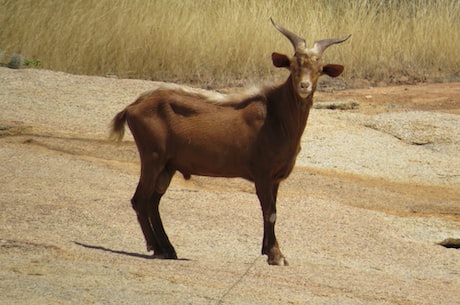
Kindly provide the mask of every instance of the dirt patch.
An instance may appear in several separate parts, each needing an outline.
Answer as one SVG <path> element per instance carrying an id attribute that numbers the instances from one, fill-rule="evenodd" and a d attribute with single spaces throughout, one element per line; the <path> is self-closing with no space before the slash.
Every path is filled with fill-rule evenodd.
<path id="1" fill-rule="evenodd" d="M 460 237 L 460 162 L 458 154 L 460 84 L 431 84 L 326 92 L 319 92 L 302 143 L 303 147 L 293 174 L 282 184 L 279 196 L 277 230 L 281 248 L 292 266 L 284 268 L 269 267 L 260 253 L 262 230 L 261 211 L 252 185 L 244 180 L 194 177 L 187 182 L 177 175 L 164 198 L 161 209 L 167 231 L 181 259 L 176 261 L 153 260 L 145 251 L 143 237 L 129 202 L 137 182 L 138 168 L 137 152 L 130 136 L 119 145 L 106 141 L 108 124 L 113 116 L 142 92 L 156 86 L 153 82 L 80 76 L 37 70 L 11 70 L 0 67 L 0 203 L 2 211 L 0 218 L 0 303 L 5 304 L 172 304 L 357 304 L 454 304 L 460 297 L 459 250 L 449 246 Z"/>
<path id="2" fill-rule="evenodd" d="M 455 114 L 460 114 L 460 106 L 458 102 L 460 91 L 460 86 L 456 83 L 425 83 L 416 85 L 408 85 L 381 87 L 371 87 L 364 89 L 355 89 L 335 91 L 330 89 L 328 93 L 322 92 L 316 93 L 316 102 L 326 101 L 328 102 L 345 101 L 358 103 L 360 107 L 356 109 L 361 113 L 370 114 L 384 113 L 391 112 L 420 111 L 441 112 Z"/>

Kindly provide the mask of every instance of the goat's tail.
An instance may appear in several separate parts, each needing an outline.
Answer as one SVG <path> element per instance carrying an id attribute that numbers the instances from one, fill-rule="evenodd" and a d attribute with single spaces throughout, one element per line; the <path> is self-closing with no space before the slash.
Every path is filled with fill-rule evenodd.
<path id="1" fill-rule="evenodd" d="M 110 140 L 119 142 L 123 139 L 125 131 L 126 113 L 126 109 L 117 114 L 113 119 L 111 123 L 111 126 L 109 138 Z"/>

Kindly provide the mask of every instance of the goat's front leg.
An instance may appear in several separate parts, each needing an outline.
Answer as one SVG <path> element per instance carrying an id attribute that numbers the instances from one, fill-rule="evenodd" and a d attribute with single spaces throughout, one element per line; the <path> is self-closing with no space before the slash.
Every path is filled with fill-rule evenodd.
<path id="1" fill-rule="evenodd" d="M 264 227 L 264 234 L 262 248 L 262 254 L 267 255 L 268 257 L 267 262 L 271 265 L 287 266 L 289 264 L 281 252 L 275 235 L 276 211 L 276 200 L 279 184 L 279 183 L 256 183 L 256 190 L 261 206 L 263 215 Z"/>

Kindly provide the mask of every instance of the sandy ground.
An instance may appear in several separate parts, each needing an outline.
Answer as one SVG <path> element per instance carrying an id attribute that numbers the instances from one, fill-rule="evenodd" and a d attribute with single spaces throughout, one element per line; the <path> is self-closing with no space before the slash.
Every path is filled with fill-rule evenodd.
<path id="1" fill-rule="evenodd" d="M 145 250 L 143 237 L 129 202 L 137 183 L 138 172 L 137 152 L 130 136 L 120 146 L 106 141 L 108 125 L 113 116 L 142 92 L 155 86 L 153 82 L 70 75 L 41 70 L 12 70 L 0 67 L 0 304 L 460 304 L 460 250 L 441 247 L 438 243 L 448 238 L 460 239 L 460 83 L 390 87 L 317 93 L 295 170 L 282 186 L 279 193 L 277 232 L 281 247 L 291 265 L 287 267 L 268 266 L 260 252 L 262 233 L 261 212 L 252 185 L 240 179 L 214 179 L 197 177 L 185 182 L 178 174 L 163 200 L 161 210 L 167 232 L 181 259 L 173 261 L 153 260 Z"/>

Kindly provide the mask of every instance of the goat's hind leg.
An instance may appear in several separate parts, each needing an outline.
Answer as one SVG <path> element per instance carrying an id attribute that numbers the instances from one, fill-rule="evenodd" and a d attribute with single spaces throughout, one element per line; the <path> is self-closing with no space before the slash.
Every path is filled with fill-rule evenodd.
<path id="1" fill-rule="evenodd" d="M 161 198 L 166 191 L 174 174 L 175 171 L 165 168 L 160 174 L 157 179 L 154 192 L 152 196 L 151 201 L 152 206 L 149 212 L 149 219 L 156 237 L 157 247 L 155 250 L 154 257 L 158 258 L 169 259 L 177 259 L 177 255 L 174 248 L 170 242 L 168 237 L 164 229 L 162 221 L 160 216 L 159 209 L 159 205 Z"/>
<path id="2" fill-rule="evenodd" d="M 157 158 L 142 158 L 145 154 L 141 154 L 141 173 L 138 185 L 135 193 L 131 201 L 132 207 L 136 212 L 138 221 L 141 227 L 146 243 L 147 251 L 154 251 L 154 255 L 156 253 L 162 252 L 160 242 L 159 244 L 157 235 L 153 228 L 150 217 L 154 212 L 152 203 L 156 186 L 157 180 L 161 171 L 158 167 L 158 155 L 153 155 Z"/>
<path id="3" fill-rule="evenodd" d="M 177 259 L 177 255 L 174 248 L 170 242 L 168 237 L 165 231 L 160 217 L 159 210 L 159 204 L 162 194 L 155 192 L 152 197 L 152 207 L 149 212 L 149 219 L 156 237 L 156 243 L 154 251 L 154 258 L 167 259 Z"/>
<path id="4" fill-rule="evenodd" d="M 159 248 L 159 245 L 149 219 L 150 200 L 146 197 L 144 188 L 140 180 L 135 193 L 131 201 L 132 207 L 135 211 L 142 231 L 146 242 L 147 251 L 154 251 Z"/>
<path id="5" fill-rule="evenodd" d="M 140 179 L 136 192 L 132 199 L 132 207 L 136 212 L 138 221 L 141 227 L 146 243 L 147 251 L 154 251 L 154 258 L 172 259 L 176 259 L 177 257 L 176 253 L 165 232 L 159 212 L 159 205 L 161 198 L 169 185 L 171 179 L 174 172 L 165 169 L 158 176 L 154 183 L 144 184 L 146 179 Z"/>

